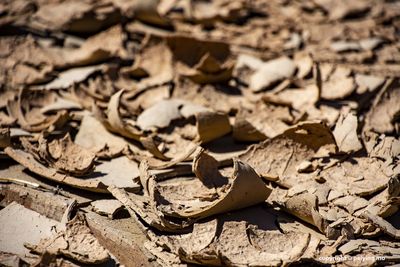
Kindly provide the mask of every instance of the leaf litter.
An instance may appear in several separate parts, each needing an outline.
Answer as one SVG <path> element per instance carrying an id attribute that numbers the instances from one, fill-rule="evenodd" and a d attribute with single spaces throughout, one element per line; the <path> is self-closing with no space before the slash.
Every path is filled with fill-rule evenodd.
<path id="1" fill-rule="evenodd" d="M 264 266 L 303 265 L 366 266 L 395 264 L 400 262 L 399 240 L 400 170 L 400 101 L 399 10 L 398 3 L 391 1 L 243 1 L 91 1 L 6 0 L 0 6 L 0 80 L 0 167 L 5 177 L 0 177 L 0 265 L 19 264 L 46 266 L 109 265 L 142 266 Z"/>

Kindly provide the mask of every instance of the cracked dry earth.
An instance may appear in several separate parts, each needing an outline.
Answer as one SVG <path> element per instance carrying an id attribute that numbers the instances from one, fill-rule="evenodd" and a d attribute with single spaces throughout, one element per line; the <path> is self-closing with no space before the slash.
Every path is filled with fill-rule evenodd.
<path id="1" fill-rule="evenodd" d="M 387 0 L 273 0 L 269 1 L 255 0 L 1 0 L 0 8 L 0 266 L 386 266 L 400 264 L 400 2 Z"/>

